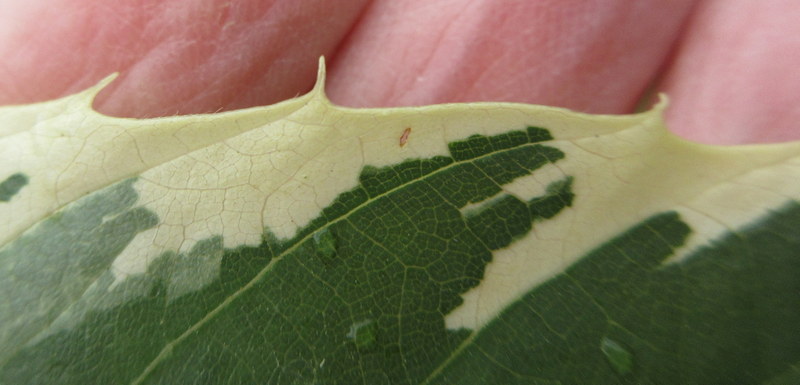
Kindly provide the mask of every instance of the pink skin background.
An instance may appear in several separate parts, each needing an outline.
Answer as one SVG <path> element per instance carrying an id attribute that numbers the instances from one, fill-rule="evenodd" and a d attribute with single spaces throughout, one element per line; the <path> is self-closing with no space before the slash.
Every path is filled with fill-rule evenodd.
<path id="1" fill-rule="evenodd" d="M 94 107 L 106 114 L 129 117 L 147 117 L 210 112 L 269 104 L 307 92 L 314 83 L 318 55 L 328 57 L 328 95 L 337 104 L 362 107 L 421 105 L 446 102 L 507 101 L 553 105 L 591 113 L 629 113 L 652 92 L 666 92 L 671 98 L 667 121 L 674 132 L 696 141 L 725 144 L 800 140 L 800 3 L 796 0 L 379 0 L 113 0 L 0 0 L 0 105 L 43 101 L 83 90 L 114 71 L 121 76 L 99 95 Z"/>

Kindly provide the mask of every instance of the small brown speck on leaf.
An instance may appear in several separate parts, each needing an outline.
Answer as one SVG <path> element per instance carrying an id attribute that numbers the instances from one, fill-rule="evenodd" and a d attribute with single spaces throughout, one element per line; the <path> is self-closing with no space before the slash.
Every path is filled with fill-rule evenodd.
<path id="1" fill-rule="evenodd" d="M 409 136 L 411 132 L 411 128 L 409 127 L 407 127 L 403 132 L 399 140 L 399 144 L 401 148 L 402 147 L 407 143 L 408 139 Z"/>

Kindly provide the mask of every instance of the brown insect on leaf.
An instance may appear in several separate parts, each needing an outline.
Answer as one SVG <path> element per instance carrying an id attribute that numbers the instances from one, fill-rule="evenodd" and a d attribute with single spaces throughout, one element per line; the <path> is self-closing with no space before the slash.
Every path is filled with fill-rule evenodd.
<path id="1" fill-rule="evenodd" d="M 408 139 L 409 136 L 411 132 L 411 128 L 409 127 L 407 127 L 403 132 L 401 136 L 400 135 L 399 143 L 400 147 L 402 147 L 407 143 Z"/>

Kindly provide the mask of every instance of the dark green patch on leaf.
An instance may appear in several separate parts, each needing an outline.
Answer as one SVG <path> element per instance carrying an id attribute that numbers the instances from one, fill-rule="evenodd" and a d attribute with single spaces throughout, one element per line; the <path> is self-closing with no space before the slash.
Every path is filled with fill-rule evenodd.
<path id="1" fill-rule="evenodd" d="M 553 217 L 565 207 L 571 206 L 574 198 L 574 194 L 572 188 L 573 177 L 569 176 L 549 184 L 546 190 L 546 194 L 540 197 L 533 198 L 528 205 L 532 219 L 548 219 Z"/>
<path id="2" fill-rule="evenodd" d="M 553 138 L 550 133 L 547 129 L 541 127 L 537 127 L 529 126 L 526 130 L 529 142 L 532 143 L 547 141 L 552 140 Z"/>
<path id="3" fill-rule="evenodd" d="M 484 245 L 491 250 L 497 250 L 512 243 L 513 239 L 530 231 L 535 220 L 550 218 L 565 208 L 571 206 L 574 195 L 571 189 L 572 176 L 549 184 L 545 195 L 534 198 L 528 202 L 524 202 L 514 196 L 506 194 L 494 199 L 490 204 L 468 214 L 466 218 L 467 225 L 476 236 L 481 239 Z"/>
<path id="4" fill-rule="evenodd" d="M 0 202 L 6 202 L 10 201 L 12 197 L 18 193 L 29 181 L 27 175 L 20 173 L 16 173 L 3 180 L 5 181 L 0 182 Z"/>
<path id="5" fill-rule="evenodd" d="M 479 135 L 474 135 L 465 140 L 453 142 L 448 145 L 452 158 L 458 161 L 473 159 L 489 153 L 496 152 L 507 149 L 516 148 L 525 144 L 553 140 L 548 130 L 537 127 L 528 127 L 526 131 L 515 131 L 490 137 Z"/>
<path id="6" fill-rule="evenodd" d="M 428 384 L 479 383 L 526 384 L 537 383 L 584 384 L 638 384 L 645 383 L 682 384 L 755 384 L 797 377 L 792 368 L 800 359 L 800 279 L 800 203 L 790 202 L 753 225 L 729 234 L 694 252 L 680 263 L 663 264 L 684 242 L 691 229 L 674 213 L 663 213 L 643 222 L 594 251 L 559 276 L 534 289 L 487 326 L 444 367 Z M 598 349 L 598 341 L 605 341 L 602 349 Z"/>
<path id="7" fill-rule="evenodd" d="M 361 173 L 360 182 L 371 198 L 373 198 L 397 187 L 406 182 L 417 179 L 452 163 L 454 159 L 447 157 L 439 156 L 429 159 L 417 159 L 409 160 L 395 166 L 378 168 L 370 166 L 366 166 Z"/>

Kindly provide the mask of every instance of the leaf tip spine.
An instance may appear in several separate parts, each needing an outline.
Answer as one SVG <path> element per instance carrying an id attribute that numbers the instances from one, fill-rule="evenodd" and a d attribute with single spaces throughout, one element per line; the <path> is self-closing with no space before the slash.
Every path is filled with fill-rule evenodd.
<path id="1" fill-rule="evenodd" d="M 669 105 L 669 98 L 666 93 L 659 93 L 657 102 L 653 105 L 652 110 L 658 112 L 658 113 L 663 115 L 663 113 Z"/>
<path id="2" fill-rule="evenodd" d="M 325 92 L 326 72 L 326 64 L 324 54 L 319 59 L 318 65 L 317 78 L 316 82 L 311 92 L 313 98 L 322 100 L 328 102 L 327 96 Z"/>
<path id="3" fill-rule="evenodd" d="M 119 72 L 115 72 L 108 75 L 102 79 L 93 86 L 89 88 L 82 92 L 82 95 L 87 104 L 90 106 L 92 105 L 97 95 L 111 83 L 119 76 Z"/>

